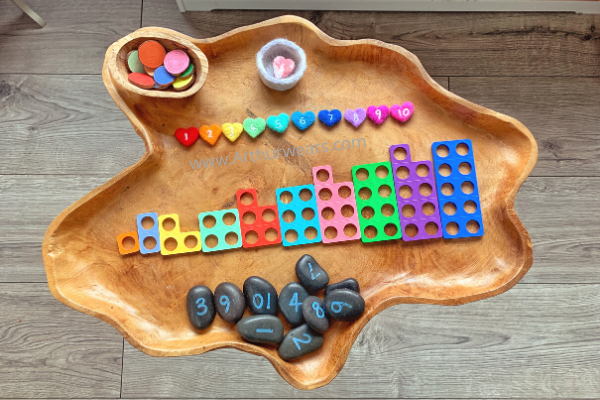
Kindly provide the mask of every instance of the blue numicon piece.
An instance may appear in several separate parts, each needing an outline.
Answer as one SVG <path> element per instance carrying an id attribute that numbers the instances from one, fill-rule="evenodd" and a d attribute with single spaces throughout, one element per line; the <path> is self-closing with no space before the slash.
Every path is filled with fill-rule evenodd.
<path id="1" fill-rule="evenodd" d="M 293 246 L 321 242 L 320 226 L 318 216 L 317 202 L 316 202 L 314 185 L 305 185 L 293 187 L 281 188 L 276 190 L 278 208 L 283 246 Z M 310 213 L 313 217 L 308 220 L 304 217 Z M 285 204 L 282 200 L 282 194 L 285 201 L 290 201 Z M 303 212 L 306 210 L 311 212 Z"/>
<path id="2" fill-rule="evenodd" d="M 161 248 L 160 243 L 159 231 L 158 214 L 151 212 L 147 213 L 138 214 L 137 216 L 138 238 L 140 246 L 140 250 L 141 254 L 147 254 L 160 252 Z M 153 238 L 156 244 L 153 248 L 147 248 L 146 238 Z M 152 226 L 147 229 L 144 228 L 143 224 L 150 225 L 150 222 L 152 222 Z"/>

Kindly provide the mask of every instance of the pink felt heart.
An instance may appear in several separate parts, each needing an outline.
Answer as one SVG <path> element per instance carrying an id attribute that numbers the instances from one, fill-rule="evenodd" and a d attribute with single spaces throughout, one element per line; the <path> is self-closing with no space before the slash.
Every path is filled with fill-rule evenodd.
<path id="1" fill-rule="evenodd" d="M 367 112 L 367 116 L 375 123 L 379 125 L 383 123 L 387 118 L 389 115 L 389 108 L 385 105 L 381 105 L 378 107 L 372 105 L 368 107 Z"/>
<path id="2" fill-rule="evenodd" d="M 411 117 L 414 111 L 414 105 L 410 102 L 406 102 L 401 105 L 393 105 L 390 110 L 391 116 L 400 122 L 404 122 L 408 121 Z"/>
<path id="3" fill-rule="evenodd" d="M 275 77 L 279 79 L 282 79 L 288 76 L 293 72 L 295 68 L 295 64 L 294 60 L 286 58 L 282 56 L 277 56 L 273 61 L 273 69 Z"/>

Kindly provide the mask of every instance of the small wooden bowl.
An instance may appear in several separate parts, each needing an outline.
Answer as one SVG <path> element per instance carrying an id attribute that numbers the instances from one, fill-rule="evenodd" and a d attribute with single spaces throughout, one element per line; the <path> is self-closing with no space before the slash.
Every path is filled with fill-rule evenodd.
<path id="1" fill-rule="evenodd" d="M 146 29 L 142 31 L 138 31 L 126 36 L 115 43 L 112 47 L 112 52 L 108 64 L 108 69 L 111 76 L 122 87 L 131 92 L 141 95 L 150 97 L 175 99 L 180 98 L 185 98 L 193 95 L 198 92 L 205 82 L 208 74 L 208 60 L 202 51 L 182 35 L 176 35 L 171 32 L 166 32 L 158 29 L 153 30 Z M 138 48 L 141 44 L 148 40 L 155 40 L 164 46 L 167 51 L 178 49 L 184 50 L 189 55 L 194 67 L 195 80 L 193 84 L 188 88 L 182 91 L 150 89 L 144 89 L 137 87 L 129 82 L 128 78 L 129 72 L 127 65 L 127 56 L 129 52 Z"/>

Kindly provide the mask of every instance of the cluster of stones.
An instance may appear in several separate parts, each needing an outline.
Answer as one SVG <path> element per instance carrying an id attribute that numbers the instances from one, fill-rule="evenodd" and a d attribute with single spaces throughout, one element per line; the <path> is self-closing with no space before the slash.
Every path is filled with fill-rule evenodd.
<path id="1" fill-rule="evenodd" d="M 330 320 L 351 321 L 360 317 L 365 310 L 365 302 L 361 295 L 358 282 L 353 277 L 329 286 L 329 275 L 309 254 L 302 256 L 296 264 L 295 271 L 300 282 L 289 282 L 278 295 L 274 286 L 264 279 L 256 276 L 249 277 L 244 283 L 243 292 L 233 283 L 225 282 L 218 285 L 213 294 L 208 286 L 198 285 L 189 290 L 187 298 L 187 308 L 190 321 L 198 329 L 205 329 L 209 327 L 217 314 L 228 323 L 235 323 L 237 331 L 244 340 L 256 344 L 277 346 L 280 357 L 285 360 L 292 360 L 318 350 L 323 344 L 323 335 L 330 327 Z M 279 310 L 293 328 L 284 335 L 284 327 L 282 321 L 277 317 Z M 243 317 L 247 305 L 253 315 Z M 324 289 L 324 300 L 316 295 Z"/>

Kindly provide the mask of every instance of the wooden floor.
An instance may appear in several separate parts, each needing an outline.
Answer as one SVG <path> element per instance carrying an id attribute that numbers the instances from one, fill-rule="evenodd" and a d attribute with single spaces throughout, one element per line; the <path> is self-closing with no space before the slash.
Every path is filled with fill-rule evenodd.
<path id="1" fill-rule="evenodd" d="M 310 391 L 298 391 L 283 381 L 265 359 L 232 350 L 220 350 L 199 356 L 176 358 L 152 358 L 135 349 L 112 327 L 90 316 L 81 314 L 57 302 L 49 293 L 41 255 L 41 240 L 48 225 L 60 211 L 140 158 L 145 150 L 142 141 L 104 89 L 100 74 L 105 50 L 111 43 L 141 26 L 165 26 L 196 37 L 207 37 L 282 14 L 276 11 L 191 13 L 179 14 L 175 0 L 27 1 L 49 24 L 40 30 L 9 1 L 0 1 L 0 398 L 340 398 L 345 397 L 435 399 L 600 398 L 600 16 L 540 13 L 475 14 L 429 13 L 299 12 L 333 37 L 346 39 L 373 38 L 403 46 L 417 55 L 431 75 L 459 96 L 520 119 L 534 134 L 539 144 L 539 162 L 517 196 L 516 210 L 533 239 L 535 261 L 529 273 L 512 290 L 494 298 L 458 307 L 400 305 L 386 310 L 369 322 L 355 343 L 342 372 L 328 386 Z"/>

